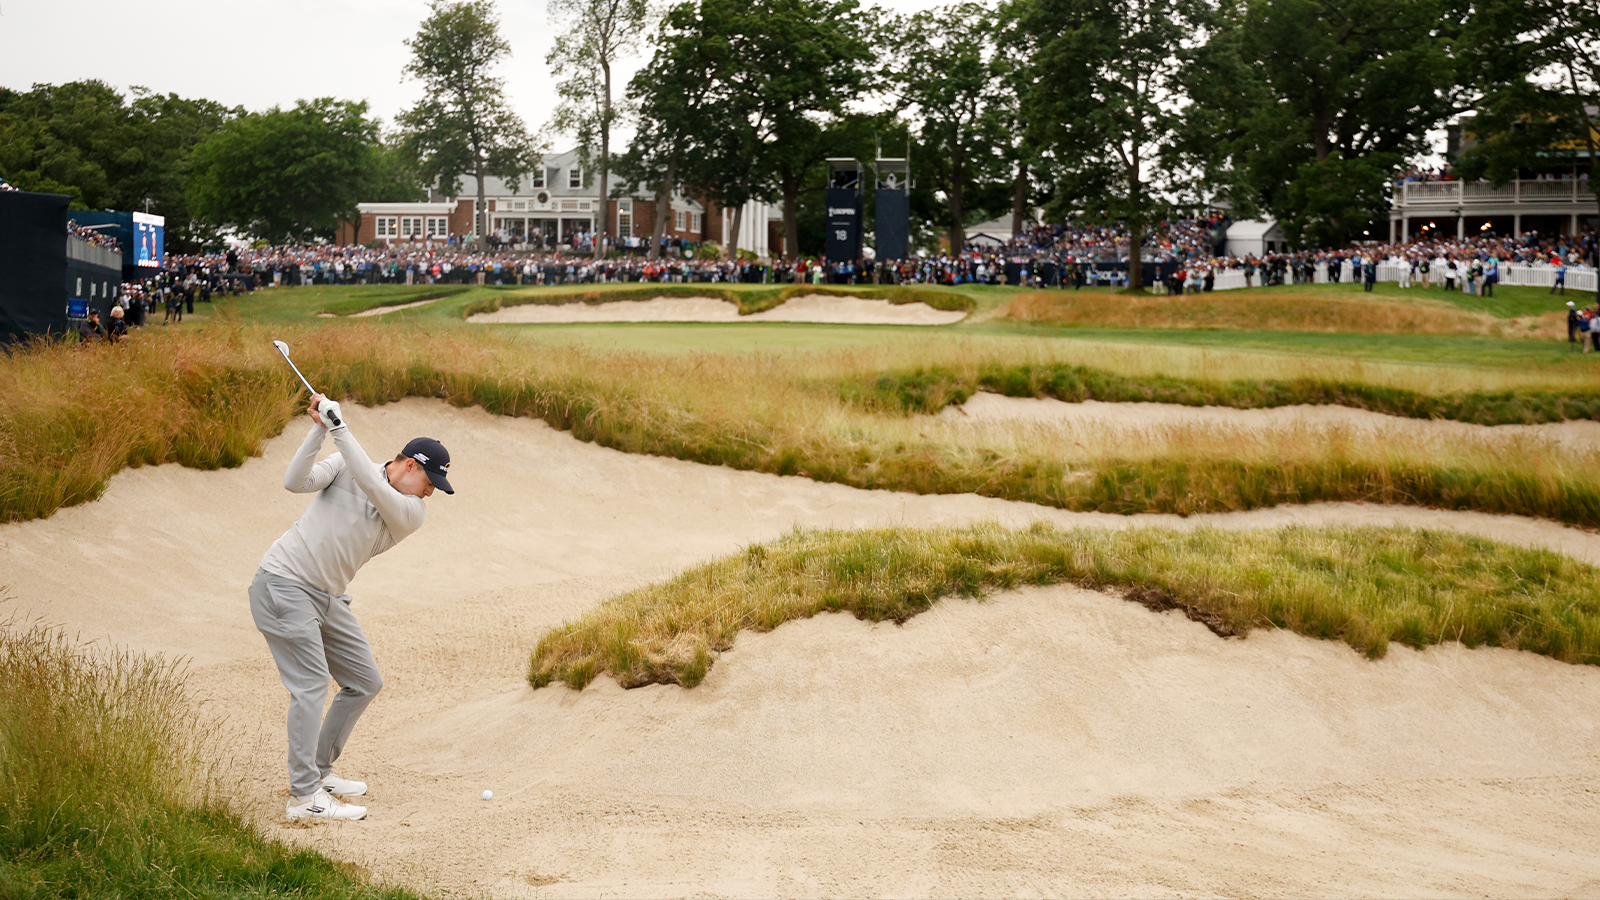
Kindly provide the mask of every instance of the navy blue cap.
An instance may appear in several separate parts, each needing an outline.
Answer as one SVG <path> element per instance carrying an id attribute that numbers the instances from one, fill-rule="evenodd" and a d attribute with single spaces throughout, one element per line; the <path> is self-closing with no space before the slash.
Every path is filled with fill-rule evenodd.
<path id="1" fill-rule="evenodd" d="M 402 454 L 407 457 L 416 460 L 423 468 L 434 486 L 448 494 L 454 493 L 447 479 L 450 462 L 449 453 L 439 441 L 427 437 L 419 437 L 412 440 L 404 447 Z"/>

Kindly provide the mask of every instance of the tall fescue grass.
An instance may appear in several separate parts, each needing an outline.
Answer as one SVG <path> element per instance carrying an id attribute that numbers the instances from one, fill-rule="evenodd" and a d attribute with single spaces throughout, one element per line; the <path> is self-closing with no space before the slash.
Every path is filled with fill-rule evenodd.
<path id="1" fill-rule="evenodd" d="M 1156 610 L 1178 609 L 1222 635 L 1245 635 L 1254 628 L 1282 628 L 1315 638 L 1341 640 L 1371 658 L 1383 657 L 1392 641 L 1417 649 L 1447 641 L 1529 650 L 1571 663 L 1600 664 L 1600 570 L 1552 552 L 1515 548 L 1472 537 L 1403 528 L 1288 528 L 1270 531 L 1057 529 L 1038 524 L 1020 531 L 989 525 L 961 528 L 799 532 L 616 597 L 548 633 L 533 651 L 527 678 L 537 688 L 559 681 L 578 689 L 604 673 L 628 688 L 662 682 L 694 687 L 744 628 L 761 632 L 824 612 L 847 612 L 869 621 L 903 622 L 945 597 L 976 597 L 1028 585 L 1072 584 L 1119 592 Z"/>
<path id="2" fill-rule="evenodd" d="M 98 497 L 110 476 L 125 467 L 170 462 L 203 469 L 237 466 L 260 449 L 263 439 L 279 432 L 292 413 L 295 394 L 279 373 L 268 370 L 257 348 L 246 351 L 246 331 L 236 326 L 197 334 L 130 341 L 117 345 L 34 342 L 0 359 L 0 521 L 32 518 Z"/>
<path id="3" fill-rule="evenodd" d="M 372 887 L 357 868 L 267 839 L 225 803 L 212 781 L 218 744 L 191 701 L 181 668 L 149 657 L 79 645 L 57 629 L 0 622 L 0 815 L 0 898 L 159 897 L 410 897 L 409 892 Z"/>
<path id="4" fill-rule="evenodd" d="M 524 304 L 559 305 L 582 303 L 593 305 L 601 303 L 687 297 L 719 299 L 738 306 L 740 316 L 771 310 L 796 297 L 814 295 L 886 300 L 893 305 L 924 303 L 936 309 L 951 311 L 971 311 L 975 305 L 971 298 L 956 292 L 904 286 L 865 286 L 849 288 L 801 284 L 766 287 L 733 287 L 704 284 L 646 284 L 608 285 L 589 288 L 558 286 L 504 292 L 469 303 L 462 312 L 463 318 Z"/>
<path id="5" fill-rule="evenodd" d="M 1380 379 L 1343 382 L 1307 377 L 1287 382 L 1179 378 L 1137 372 L 1155 361 L 1092 347 L 1082 357 L 1127 364 L 1117 376 L 1041 354 L 1030 360 L 1009 346 L 930 340 L 917 345 L 809 355 L 651 355 L 572 346 L 541 347 L 485 330 L 353 325 L 274 333 L 233 322 L 198 331 L 152 335 L 119 347 L 34 346 L 0 366 L 0 517 L 23 520 L 92 498 L 120 467 L 169 460 L 200 467 L 239 464 L 296 412 L 297 384 L 269 340 L 287 337 L 302 369 L 327 393 L 373 405 L 411 396 L 434 397 L 504 415 L 539 417 L 581 439 L 621 450 L 872 488 L 931 493 L 975 493 L 1078 510 L 1193 513 L 1325 500 L 1373 500 L 1539 516 L 1600 527 L 1600 468 L 1592 457 L 1545 442 L 1491 436 L 1435 442 L 1404 435 L 1308 435 L 1297 429 L 1171 432 L 1111 442 L 1039 434 L 1024 425 L 974 430 L 911 414 L 960 398 L 962 392 L 993 381 L 1010 393 L 1072 394 L 1074 383 L 1104 399 L 1107 388 L 1188 401 L 1262 405 L 1261 397 L 1402 398 L 1391 406 L 1414 415 L 1453 413 L 1497 420 L 1594 414 L 1593 390 L 1553 394 L 1535 416 L 1526 397 L 1425 392 L 1420 385 L 1451 386 L 1450 370 L 1375 369 Z M 1201 359 L 1201 368 L 1234 375 L 1241 370 Z M 911 361 L 937 363 L 934 369 L 907 370 Z"/>
<path id="6" fill-rule="evenodd" d="M 1197 328 L 1334 333 L 1428 334 L 1477 334 L 1501 337 L 1534 336 L 1545 339 L 1561 335 L 1565 316 L 1558 312 L 1545 313 L 1533 320 L 1507 319 L 1462 309 L 1442 301 L 1403 302 L 1340 296 L 1285 287 L 1267 293 L 1230 291 L 1174 296 L 1134 296 L 1096 292 L 1032 292 L 1018 295 L 1002 308 L 998 315 L 1024 322 L 1164 329 L 1193 329 Z"/>

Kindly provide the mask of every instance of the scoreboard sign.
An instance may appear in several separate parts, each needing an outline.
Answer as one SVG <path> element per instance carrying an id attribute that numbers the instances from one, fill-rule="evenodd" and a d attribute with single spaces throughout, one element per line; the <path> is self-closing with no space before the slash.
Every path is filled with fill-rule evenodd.
<path id="1" fill-rule="evenodd" d="M 824 252 L 829 261 L 851 261 L 861 258 L 863 237 L 862 218 L 863 204 L 861 191 L 857 188 L 829 187 L 826 192 L 827 213 Z"/>

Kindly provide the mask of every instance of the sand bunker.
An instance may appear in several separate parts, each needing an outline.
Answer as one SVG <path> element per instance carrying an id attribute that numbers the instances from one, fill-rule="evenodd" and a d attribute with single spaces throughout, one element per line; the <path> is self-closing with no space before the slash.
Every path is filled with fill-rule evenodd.
<path id="1" fill-rule="evenodd" d="M 1441 647 L 1368 662 L 1342 644 L 1265 631 L 1225 642 L 1182 616 L 1067 587 L 1001 594 L 985 604 L 948 600 L 902 627 L 831 615 L 740 638 L 696 690 L 657 686 L 626 692 L 604 677 L 584 691 L 529 689 L 521 677 L 529 649 L 544 630 L 614 594 L 799 527 L 970 523 L 1267 527 L 1293 522 L 1396 523 L 1446 528 L 1552 549 L 1600 564 L 1600 536 L 1532 519 L 1340 503 L 1191 518 L 1078 514 L 983 498 L 875 492 L 605 450 L 529 421 L 414 399 L 374 409 L 348 408 L 352 427 L 375 456 L 420 433 L 442 438 L 452 450 L 455 497 L 434 496 L 424 532 L 370 563 L 350 589 L 387 681 L 339 768 L 372 784 L 367 822 L 283 829 L 283 692 L 243 594 L 262 553 L 307 504 L 278 483 L 305 429 L 297 422 L 241 469 L 205 473 L 168 465 L 117 474 L 102 500 L 35 522 L 0 525 L 11 606 L 95 638 L 193 660 L 191 685 L 232 732 L 238 803 L 280 838 L 308 843 L 419 887 L 475 897 L 754 895 L 1600 895 L 1593 851 L 1600 832 L 1600 670 L 1510 651 Z M 62 560 L 85 553 L 97 560 L 92 579 Z"/>
<path id="2" fill-rule="evenodd" d="M 1052 399 L 1015 398 L 991 393 L 977 393 L 960 407 L 948 407 L 937 416 L 941 421 L 975 426 L 1021 424 L 1049 426 L 1132 429 L 1197 426 L 1224 429 L 1282 429 L 1339 430 L 1408 435 L 1420 438 L 1462 438 L 1493 441 L 1533 437 L 1544 439 L 1569 450 L 1600 452 L 1600 421 L 1568 421 L 1548 424 L 1487 426 L 1446 420 L 1420 420 L 1334 405 L 1299 405 L 1260 409 L 1239 409 L 1223 407 L 1197 407 L 1157 403 L 1064 402 Z"/>
<path id="3" fill-rule="evenodd" d="M 397 305 L 376 307 L 358 312 L 349 314 L 319 313 L 319 317 L 343 318 L 364 317 L 376 316 L 398 311 L 424 306 L 437 301 L 438 297 Z"/>
<path id="4" fill-rule="evenodd" d="M 774 309 L 742 317 L 734 304 L 711 297 L 658 297 L 646 300 L 608 302 L 599 304 L 571 303 L 556 305 L 524 304 L 472 316 L 468 321 L 478 323 L 671 322 L 792 322 L 846 324 L 943 325 L 961 321 L 967 314 L 961 311 L 938 310 L 924 303 L 892 304 L 885 300 L 815 295 L 805 295 L 792 298 Z"/>

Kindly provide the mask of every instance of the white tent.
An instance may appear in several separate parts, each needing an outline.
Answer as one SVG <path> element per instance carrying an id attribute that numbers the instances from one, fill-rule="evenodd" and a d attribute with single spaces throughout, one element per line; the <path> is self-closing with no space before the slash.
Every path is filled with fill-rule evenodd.
<path id="1" fill-rule="evenodd" d="M 1240 220 L 1232 223 L 1226 234 L 1226 253 L 1232 256 L 1263 255 L 1270 252 L 1278 252 L 1286 249 L 1286 240 L 1276 220 Z"/>

